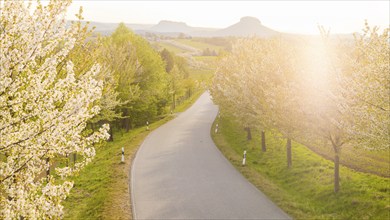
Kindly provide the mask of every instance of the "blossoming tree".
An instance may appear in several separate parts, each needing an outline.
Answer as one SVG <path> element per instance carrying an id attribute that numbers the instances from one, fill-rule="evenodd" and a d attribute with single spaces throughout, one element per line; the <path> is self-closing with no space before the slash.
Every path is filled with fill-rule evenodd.
<path id="1" fill-rule="evenodd" d="M 378 27 L 370 27 L 366 22 L 363 34 L 356 36 L 355 40 L 354 49 L 350 57 L 347 68 L 350 73 L 341 83 L 343 87 L 343 96 L 349 109 L 350 119 L 355 125 L 348 129 L 348 133 L 355 137 L 353 141 L 355 145 L 368 149 L 388 149 L 390 141 L 389 130 L 390 132 L 390 82 L 389 78 L 390 66 L 390 61 L 389 28 L 384 29 L 381 34 Z"/>
<path id="2" fill-rule="evenodd" d="M 268 39 L 250 38 L 240 40 L 234 45 L 231 53 L 221 60 L 219 67 L 214 78 L 213 95 L 222 108 L 234 113 L 241 123 L 245 122 L 257 127 L 262 130 L 262 147 L 265 152 L 265 129 L 275 129 L 283 135 L 287 140 L 287 162 L 289 168 L 292 164 L 291 143 L 291 139 L 295 137 L 299 118 L 296 106 L 296 100 L 298 97 L 294 95 L 297 88 L 294 82 L 297 71 L 295 68 L 295 60 L 293 57 L 294 48 L 284 41 L 280 39 Z"/>
<path id="3" fill-rule="evenodd" d="M 263 136 L 262 145 L 262 150 L 266 152 L 264 128 L 262 121 L 259 121 L 257 113 L 254 108 L 253 101 L 254 96 L 249 86 L 251 82 L 244 76 L 249 70 L 248 66 L 243 65 L 242 60 L 247 60 L 251 59 L 246 50 L 247 49 L 244 45 L 248 42 L 242 39 L 236 42 L 232 49 L 232 53 L 222 58 L 219 62 L 218 68 L 214 77 L 211 91 L 214 100 L 221 108 L 222 113 L 233 115 L 239 124 L 243 126 L 247 132 L 247 139 L 251 140 L 251 128 L 256 128 L 262 131 Z"/>
<path id="4" fill-rule="evenodd" d="M 75 74 L 73 64 L 67 57 L 70 51 L 75 45 L 78 34 L 78 28 L 74 25 L 68 26 L 64 19 L 66 8 L 71 4 L 70 0 L 51 1 L 45 6 L 38 2 L 35 8 L 22 1 L 0 1 L 0 138 L 0 215 L 6 219 L 27 218 L 31 219 L 42 218 L 56 218 L 61 217 L 63 210 L 60 202 L 65 199 L 73 184 L 67 177 L 78 171 L 90 161 L 95 154 L 94 145 L 104 139 L 108 139 L 108 126 L 104 125 L 98 132 L 87 133 L 85 129 L 87 121 L 99 112 L 99 108 L 94 103 L 102 96 L 102 82 L 95 80 L 94 76 L 101 70 L 98 64 L 84 72 Z M 41 173 L 50 168 L 52 159 L 66 156 L 72 153 L 76 153 L 81 157 L 73 167 L 68 167 L 64 164 L 58 164 L 54 172 L 46 177 Z"/>

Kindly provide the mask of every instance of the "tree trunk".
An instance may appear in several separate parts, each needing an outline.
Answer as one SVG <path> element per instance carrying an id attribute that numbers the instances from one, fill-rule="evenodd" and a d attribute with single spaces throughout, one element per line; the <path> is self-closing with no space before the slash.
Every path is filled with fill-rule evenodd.
<path id="1" fill-rule="evenodd" d="M 122 118 L 121 121 L 121 128 L 124 129 L 125 129 L 125 123 L 126 125 L 125 120 L 127 118 Z M 125 117 L 126 116 L 125 109 L 123 112 L 123 116 Z"/>
<path id="2" fill-rule="evenodd" d="M 261 139 L 262 151 L 265 152 L 266 152 L 266 148 L 265 135 L 265 131 L 261 131 Z"/>
<path id="3" fill-rule="evenodd" d="M 292 165 L 292 159 L 291 144 L 291 139 L 289 138 L 288 137 L 286 146 L 287 150 L 287 165 L 289 169 Z"/>
<path id="4" fill-rule="evenodd" d="M 176 97 L 175 93 L 173 93 L 172 102 L 172 110 L 175 110 L 176 106 Z"/>
<path id="5" fill-rule="evenodd" d="M 128 109 L 126 108 L 124 108 L 123 112 L 123 116 L 126 118 L 123 118 L 122 123 L 122 128 L 126 130 L 127 133 L 130 129 L 130 121 L 128 117 L 129 116 Z"/>
<path id="6" fill-rule="evenodd" d="M 111 126 L 113 125 L 110 124 L 110 127 L 108 132 L 110 136 L 108 140 L 110 142 L 114 141 L 112 127 Z"/>
<path id="7" fill-rule="evenodd" d="M 78 154 L 74 153 L 73 154 L 73 162 L 75 166 L 77 157 L 76 155 Z"/>
<path id="8" fill-rule="evenodd" d="M 247 139 L 248 141 L 252 139 L 251 131 L 250 127 L 245 127 L 244 130 L 247 131 Z"/>
<path id="9" fill-rule="evenodd" d="M 332 144 L 333 149 L 335 154 L 334 161 L 334 192 L 337 193 L 340 189 L 340 183 L 339 164 L 339 159 L 341 151 L 341 147 L 343 143 L 340 142 L 340 136 L 336 136 L 338 135 L 334 136 L 330 136 L 330 140 Z"/>
<path id="10" fill-rule="evenodd" d="M 335 153 L 334 166 L 334 190 L 336 194 L 338 192 L 340 188 L 339 173 L 339 157 L 338 152 Z"/>
<path id="11" fill-rule="evenodd" d="M 125 121 L 125 126 L 126 132 L 129 132 L 130 128 L 130 122 L 129 118 L 126 118 Z"/>

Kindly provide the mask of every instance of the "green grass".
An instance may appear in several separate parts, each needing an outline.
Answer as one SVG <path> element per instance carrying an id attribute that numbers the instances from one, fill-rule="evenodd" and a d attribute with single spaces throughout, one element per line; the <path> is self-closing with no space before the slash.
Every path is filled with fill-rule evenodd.
<path id="1" fill-rule="evenodd" d="M 164 42 L 154 42 L 153 44 L 159 49 L 157 50 L 162 50 L 164 48 L 173 53 L 177 54 L 189 52 L 189 51 L 175 46 L 171 44 Z"/>
<path id="2" fill-rule="evenodd" d="M 211 44 L 209 44 L 204 42 L 200 42 L 193 39 L 175 39 L 175 41 L 198 49 L 203 50 L 207 48 L 209 48 L 211 50 L 215 50 L 217 52 L 222 49 L 223 49 L 223 47 Z"/>
<path id="3" fill-rule="evenodd" d="M 93 161 L 85 167 L 79 175 L 73 178 L 75 185 L 70 194 L 64 203 L 65 219 L 132 219 L 130 195 L 128 186 L 130 170 L 133 157 L 146 136 L 152 131 L 173 118 L 173 116 L 168 116 L 150 125 L 150 131 L 146 131 L 145 127 L 134 129 L 128 132 L 118 131 L 114 133 L 114 142 L 108 142 L 96 150 L 96 155 Z M 177 106 L 176 112 L 183 111 L 192 105 L 202 93 L 204 91 L 198 91 L 189 99 Z M 121 157 L 121 148 L 125 147 L 125 163 L 120 163 Z"/>
<path id="4" fill-rule="evenodd" d="M 288 169 L 286 163 L 286 152 L 285 147 L 286 141 L 267 133 L 267 152 L 261 152 L 259 135 L 254 135 L 253 141 L 247 142 L 245 131 L 234 123 L 233 119 L 226 117 L 222 117 L 214 122 L 219 124 L 219 134 L 212 133 L 213 139 L 222 152 L 241 173 L 258 188 L 271 198 L 274 202 L 291 216 L 297 219 L 390 219 L 390 183 L 389 178 L 358 172 L 343 166 L 340 167 L 341 189 L 337 194 L 333 192 L 333 162 L 323 158 L 302 145 L 293 142 L 293 167 Z M 243 150 L 247 150 L 247 166 L 241 166 Z"/>
<path id="5" fill-rule="evenodd" d="M 197 91 L 188 99 L 186 99 L 186 100 L 176 107 L 175 112 L 182 112 L 184 111 L 195 102 L 204 91 L 203 90 L 199 90 Z"/>
<path id="6" fill-rule="evenodd" d="M 190 67 L 190 77 L 196 80 L 205 82 L 210 83 L 211 79 L 215 72 L 216 68 L 216 57 L 202 56 L 194 56 L 193 58 L 197 61 L 201 61 L 201 65 L 197 67 Z"/>
<path id="7" fill-rule="evenodd" d="M 370 173 L 386 177 L 390 177 L 390 171 L 389 167 L 390 161 L 389 153 L 387 150 L 375 151 L 368 151 L 363 149 L 355 148 L 353 146 L 345 144 L 342 148 L 342 155 L 340 159 L 340 163 L 344 164 L 346 166 L 355 170 L 363 172 Z M 333 149 L 329 146 L 324 145 L 322 146 L 312 146 L 306 145 L 312 150 L 318 154 L 326 158 L 333 158 L 334 152 L 333 154 Z"/>
<path id="8" fill-rule="evenodd" d="M 203 63 L 205 68 L 212 69 L 214 72 L 217 66 L 217 57 L 215 56 L 194 56 L 193 58 L 197 61 L 199 61 Z"/>
<path id="9" fill-rule="evenodd" d="M 131 215 L 130 210 L 121 210 L 120 204 L 116 202 L 115 195 L 122 194 L 128 194 L 128 178 L 129 162 L 144 138 L 149 132 L 143 127 L 132 130 L 126 134 L 119 131 L 114 133 L 114 142 L 109 142 L 100 148 L 96 149 L 97 153 L 94 159 L 78 176 L 74 178 L 75 186 L 64 204 L 65 208 L 65 219 L 118 219 L 125 214 Z M 151 124 L 151 128 L 155 128 L 169 120 L 169 117 L 155 123 Z M 125 148 L 126 163 L 120 163 L 121 157 L 121 147 Z M 126 209 L 131 209 L 126 200 L 123 207 Z M 117 212 L 111 212 L 110 209 L 114 209 L 114 205 Z"/>
<path id="10" fill-rule="evenodd" d="M 205 85 L 210 85 L 212 80 L 213 75 L 215 70 L 199 68 L 195 69 L 191 69 L 190 72 L 190 77 L 195 80 L 202 83 L 205 83 Z"/>
<path id="11" fill-rule="evenodd" d="M 207 48 L 208 48 L 217 52 L 224 49 L 224 47 L 218 46 L 211 44 L 206 43 L 197 41 L 192 39 L 173 39 L 178 43 L 184 45 L 189 46 L 193 48 L 198 49 L 202 51 Z M 182 53 L 191 52 L 191 51 L 182 48 L 170 43 L 161 41 L 155 42 L 152 43 L 159 49 L 165 48 L 171 52 L 178 54 Z"/>

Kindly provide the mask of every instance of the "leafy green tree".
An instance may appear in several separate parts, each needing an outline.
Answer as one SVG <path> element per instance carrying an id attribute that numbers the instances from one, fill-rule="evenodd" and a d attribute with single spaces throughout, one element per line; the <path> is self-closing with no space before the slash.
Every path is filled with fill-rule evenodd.
<path id="1" fill-rule="evenodd" d="M 99 58 L 108 67 L 107 71 L 112 72 L 113 78 L 111 79 L 112 83 L 116 85 L 116 90 L 119 99 L 123 104 L 117 107 L 114 111 L 121 116 L 115 117 L 121 119 L 122 125 L 126 130 L 130 130 L 130 116 L 129 111 L 133 108 L 132 103 L 139 98 L 140 90 L 136 82 L 136 75 L 140 73 L 141 67 L 137 59 L 135 49 L 126 35 L 130 35 L 130 32 L 124 24 L 120 24 L 114 33 L 108 38 L 101 39 L 101 46 Z"/>
<path id="2" fill-rule="evenodd" d="M 168 93 L 172 94 L 172 109 L 173 111 L 176 107 L 176 103 L 177 97 L 179 97 L 183 95 L 185 91 L 183 86 L 183 82 L 184 78 L 179 69 L 177 66 L 174 66 L 169 76 L 169 84 L 170 92 Z"/>
<path id="3" fill-rule="evenodd" d="M 165 48 L 160 52 L 160 54 L 166 65 L 165 68 L 167 73 L 171 72 L 172 69 L 174 65 L 175 64 L 174 59 L 171 53 Z"/>
<path id="4" fill-rule="evenodd" d="M 168 86 L 168 75 L 166 72 L 164 63 L 159 53 L 155 51 L 147 41 L 141 37 L 132 33 L 122 22 L 111 36 L 105 39 L 105 47 L 104 56 L 111 68 L 118 83 L 117 89 L 121 101 L 126 103 L 122 107 L 118 109 L 122 114 L 122 119 L 121 121 L 122 127 L 128 130 L 135 126 L 144 125 L 146 121 L 150 121 L 159 115 L 163 114 L 169 101 Z"/>

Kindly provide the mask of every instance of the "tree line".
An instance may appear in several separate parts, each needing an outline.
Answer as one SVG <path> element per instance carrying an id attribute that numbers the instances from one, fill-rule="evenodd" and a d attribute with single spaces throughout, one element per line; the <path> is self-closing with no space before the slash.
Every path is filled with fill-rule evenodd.
<path id="1" fill-rule="evenodd" d="M 105 68 L 100 77 L 104 82 L 104 90 L 102 99 L 99 103 L 101 110 L 99 114 L 89 121 L 89 124 L 92 129 L 97 125 L 107 123 L 113 128 L 129 130 L 135 127 L 142 126 L 175 109 L 177 100 L 189 96 L 196 87 L 196 82 L 189 77 L 188 64 L 185 58 L 179 57 L 164 49 L 160 52 L 153 49 L 147 40 L 135 34 L 122 23 L 121 23 L 111 36 L 101 38 L 79 45 L 79 49 L 73 50 L 74 62 L 78 63 L 80 68 L 87 68 L 97 61 L 102 64 Z M 113 139 L 112 128 L 110 131 L 110 139 Z"/>
<path id="2" fill-rule="evenodd" d="M 233 47 L 231 52 L 221 59 L 216 72 L 211 90 L 214 100 L 220 107 L 223 114 L 233 115 L 248 133 L 248 140 L 251 136 L 251 128 L 256 128 L 262 132 L 262 151 L 266 151 L 265 131 L 270 131 L 275 134 L 279 134 L 286 139 L 287 163 L 288 168 L 292 166 L 292 140 L 302 143 L 314 145 L 325 144 L 334 151 L 334 191 L 338 192 L 340 188 L 339 162 L 343 146 L 348 145 L 368 150 L 389 149 L 390 138 L 388 134 L 390 127 L 389 107 L 390 83 L 388 78 L 389 70 L 389 28 L 380 32 L 377 27 L 371 27 L 366 23 L 363 34 L 355 36 L 354 40 L 346 41 L 334 41 L 327 32 L 321 27 L 321 39 L 312 39 L 292 40 L 279 37 L 270 39 L 250 38 L 237 40 Z"/>

